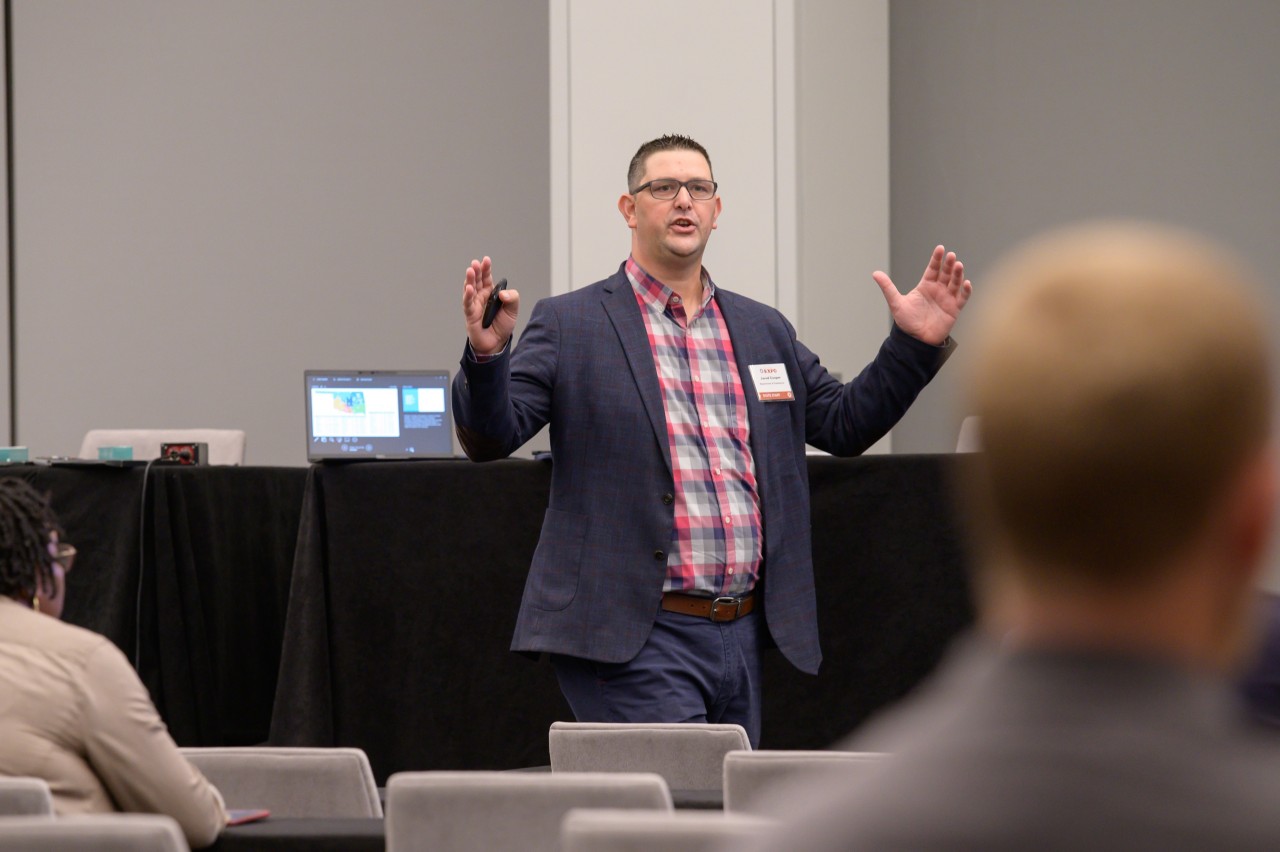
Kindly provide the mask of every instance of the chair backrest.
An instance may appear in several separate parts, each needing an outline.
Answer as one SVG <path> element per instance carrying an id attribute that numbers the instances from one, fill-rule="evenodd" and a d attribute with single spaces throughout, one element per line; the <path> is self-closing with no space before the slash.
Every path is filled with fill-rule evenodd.
<path id="1" fill-rule="evenodd" d="M 32 777 L 0 777 L 0 815 L 8 816 L 25 815 L 54 815 L 54 808 L 50 788 L 45 780 Z"/>
<path id="2" fill-rule="evenodd" d="M 559 852 L 562 817 L 574 806 L 672 811 L 670 790 L 660 776 L 649 773 L 570 773 L 471 771 L 398 772 L 387 780 L 386 852 L 425 850 L 438 852 Z"/>
<path id="3" fill-rule="evenodd" d="M 780 820 L 754 815 L 704 811 L 677 811 L 668 813 L 647 811 L 606 809 L 573 809 L 564 818 L 561 835 L 563 852 L 706 852 L 751 841 L 779 824 Z"/>
<path id="4" fill-rule="evenodd" d="M 0 818 L 0 851 L 19 850 L 23 852 L 188 852 L 189 848 L 176 821 L 166 815 L 122 813 L 85 816 L 69 816 L 56 818 L 29 816 Z"/>
<path id="5" fill-rule="evenodd" d="M 188 428 L 184 429 L 95 429 L 87 432 L 80 447 L 79 458 L 96 459 L 99 447 L 112 446 L 129 446 L 133 448 L 133 459 L 144 460 L 159 458 L 161 443 L 204 443 L 208 445 L 209 456 L 208 463 L 215 465 L 242 465 L 245 453 L 246 435 L 245 430 Z"/>
<path id="6" fill-rule="evenodd" d="M 972 415 L 967 417 L 962 421 L 957 441 L 956 453 L 980 452 L 982 448 L 980 429 L 980 417 Z"/>
<path id="7" fill-rule="evenodd" d="M 357 748 L 256 747 L 185 747 L 180 750 L 222 794 L 228 808 L 266 808 L 279 818 L 323 818 L 382 817 L 382 809 L 375 780 L 366 753 Z"/>
<path id="8" fill-rule="evenodd" d="M 554 722 L 548 735 L 552 771 L 600 771 L 653 772 L 663 776 L 671 790 L 692 791 L 721 790 L 724 755 L 733 750 L 751 748 L 745 729 L 735 724 L 611 723 Z"/>
<path id="9" fill-rule="evenodd" d="M 726 754 L 723 765 L 724 809 L 729 812 L 776 815 L 772 810 L 779 802 L 775 787 L 780 784 L 829 782 L 836 784 L 851 782 L 866 775 L 886 754 L 872 752 L 776 750 L 734 751 Z"/>

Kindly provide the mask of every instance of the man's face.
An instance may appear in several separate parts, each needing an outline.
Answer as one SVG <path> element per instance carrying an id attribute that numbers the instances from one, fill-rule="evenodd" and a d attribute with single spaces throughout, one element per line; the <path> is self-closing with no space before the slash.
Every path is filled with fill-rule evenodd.
<path id="1" fill-rule="evenodd" d="M 647 188 L 634 195 L 624 195 L 619 202 L 619 208 L 633 232 L 633 254 L 642 267 L 654 271 L 694 263 L 701 264 L 701 257 L 721 209 L 721 200 L 719 196 L 703 201 L 692 200 L 687 188 L 681 188 L 673 200 L 656 200 Z M 711 169 L 706 159 L 696 151 L 680 149 L 655 152 L 645 161 L 645 173 L 637 185 L 658 179 L 685 181 L 696 179 L 712 180 Z"/>

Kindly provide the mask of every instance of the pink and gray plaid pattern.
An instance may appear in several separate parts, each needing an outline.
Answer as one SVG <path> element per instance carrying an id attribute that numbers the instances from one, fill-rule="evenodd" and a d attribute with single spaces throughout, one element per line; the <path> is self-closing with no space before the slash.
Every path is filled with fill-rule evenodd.
<path id="1" fill-rule="evenodd" d="M 673 544 L 668 554 L 664 590 L 738 596 L 753 589 L 761 560 L 761 518 L 754 464 L 750 448 L 746 400 L 728 331 L 716 306 L 714 285 L 704 271 L 704 303 L 688 321 L 676 294 L 629 258 L 625 268 L 642 312 L 662 392 L 675 485 Z"/>

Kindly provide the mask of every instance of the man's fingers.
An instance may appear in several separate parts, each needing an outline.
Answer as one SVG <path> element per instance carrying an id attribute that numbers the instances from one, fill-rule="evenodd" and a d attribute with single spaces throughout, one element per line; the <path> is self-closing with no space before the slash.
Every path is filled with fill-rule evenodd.
<path id="1" fill-rule="evenodd" d="M 942 273 L 942 268 L 945 255 L 945 251 L 944 246 L 938 245 L 934 249 L 927 264 L 925 274 L 926 278 L 932 276 L 936 278 L 940 277 Z"/>
<path id="2" fill-rule="evenodd" d="M 479 290 L 479 281 L 474 266 L 469 266 L 465 272 L 464 277 L 463 302 L 464 314 L 469 318 L 473 312 L 473 306 L 476 301 Z"/>
<path id="3" fill-rule="evenodd" d="M 882 271 L 877 270 L 872 273 L 873 279 L 880 289 L 891 306 L 901 295 L 896 287 L 888 275 Z"/>
<path id="4" fill-rule="evenodd" d="M 938 280 L 945 285 L 949 285 L 953 277 L 957 260 L 953 251 L 945 253 L 940 265 Z"/>

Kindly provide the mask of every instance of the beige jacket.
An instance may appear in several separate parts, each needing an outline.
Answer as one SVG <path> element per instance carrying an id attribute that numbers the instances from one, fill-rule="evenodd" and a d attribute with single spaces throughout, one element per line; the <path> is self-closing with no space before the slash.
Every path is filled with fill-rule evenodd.
<path id="1" fill-rule="evenodd" d="M 59 815 L 119 811 L 156 813 L 171 816 L 179 823 L 191 847 L 211 845 L 227 820 L 222 795 L 180 754 L 143 685 L 125 656 L 105 637 L 36 612 L 0 594 L 0 775 L 41 777 L 49 783 Z"/>

